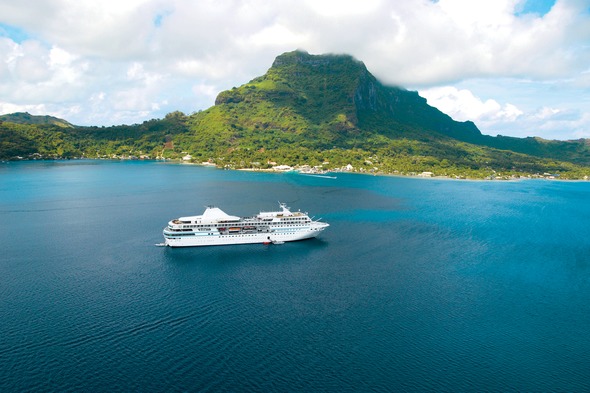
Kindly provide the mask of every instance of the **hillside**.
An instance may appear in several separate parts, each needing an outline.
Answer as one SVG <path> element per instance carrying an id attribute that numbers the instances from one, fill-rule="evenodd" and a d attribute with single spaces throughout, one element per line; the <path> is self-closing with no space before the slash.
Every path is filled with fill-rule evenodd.
<path id="1" fill-rule="evenodd" d="M 221 167 L 240 168 L 267 168 L 276 163 L 292 165 L 322 165 L 324 169 L 336 169 L 351 164 L 357 171 L 366 172 L 410 174 L 425 171 L 448 176 L 485 177 L 514 174 L 557 173 L 566 178 L 580 178 L 590 174 L 590 151 L 587 141 L 547 141 L 535 138 L 490 137 L 482 134 L 472 122 L 458 122 L 431 106 L 416 93 L 397 87 L 383 85 L 368 71 L 363 63 L 345 55 L 311 55 L 300 50 L 279 55 L 265 75 L 256 78 L 241 86 L 219 93 L 214 106 L 204 111 L 187 116 L 179 112 L 131 126 L 58 128 L 54 125 L 31 124 L 19 125 L 6 121 L 0 125 L 0 158 L 7 159 L 34 153 L 43 157 L 106 157 L 139 156 L 179 158 L 189 153 L 196 162 L 211 161 Z"/>
<path id="2" fill-rule="evenodd" d="M 71 158 L 129 158 L 145 156 L 150 158 L 154 158 L 167 148 L 172 149 L 174 145 L 172 140 L 176 134 L 188 132 L 187 122 L 188 118 L 180 112 L 169 113 L 164 119 L 154 119 L 135 125 L 124 125 L 108 127 L 83 127 L 65 128 L 54 125 L 40 124 L 21 124 L 5 121 L 0 123 L 0 159 L 7 160 L 26 158 L 44 158 L 48 159 Z M 171 156 L 175 154 L 170 150 Z"/>
<path id="3" fill-rule="evenodd" d="M 53 116 L 43 115 L 42 116 L 32 115 L 27 112 L 19 112 L 11 114 L 0 115 L 0 122 L 4 121 L 19 124 L 51 125 L 66 128 L 74 128 L 74 125 L 65 120 L 54 117 Z"/>

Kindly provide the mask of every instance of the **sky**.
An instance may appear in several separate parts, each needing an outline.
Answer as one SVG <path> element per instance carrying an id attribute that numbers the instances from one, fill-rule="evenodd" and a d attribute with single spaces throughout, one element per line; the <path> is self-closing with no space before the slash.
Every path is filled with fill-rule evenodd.
<path id="1" fill-rule="evenodd" d="M 0 0 L 0 114 L 26 111 L 32 114 L 58 116 L 74 124 L 103 126 L 141 123 L 177 110 L 189 114 L 212 107 L 219 92 L 245 83 L 266 72 L 276 56 L 298 48 L 313 54 L 348 54 L 364 62 L 370 72 L 384 84 L 417 91 L 432 105 L 459 121 L 472 120 L 485 135 L 534 136 L 560 140 L 590 138 L 590 0 L 117 0 Z"/>

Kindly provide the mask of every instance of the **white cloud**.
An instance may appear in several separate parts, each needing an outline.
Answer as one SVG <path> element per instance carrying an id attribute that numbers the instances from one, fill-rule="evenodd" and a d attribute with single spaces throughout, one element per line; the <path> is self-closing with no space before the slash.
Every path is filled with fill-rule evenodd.
<path id="1" fill-rule="evenodd" d="M 493 99 L 482 100 L 467 89 L 460 89 L 450 86 L 440 87 L 420 91 L 419 94 L 427 99 L 429 105 L 433 106 L 457 120 L 463 121 L 470 120 L 478 123 L 482 121 L 514 121 L 524 113 L 513 104 L 507 103 L 502 105 Z"/>
<path id="2" fill-rule="evenodd" d="M 547 107 L 543 107 L 538 110 L 534 115 L 536 117 L 540 120 L 545 120 L 550 118 L 561 112 L 559 109 L 551 108 Z"/>
<path id="3" fill-rule="evenodd" d="M 324 17 L 333 18 L 338 18 L 373 13 L 382 2 L 379 0 L 365 0 L 361 1 L 355 0 L 306 0 L 304 3 L 316 13 Z"/>
<path id="4" fill-rule="evenodd" d="M 514 121 L 518 119 L 524 113 L 519 108 L 514 105 L 510 104 L 505 104 L 504 108 L 498 113 L 498 116 L 507 120 L 508 121 Z"/>
<path id="5" fill-rule="evenodd" d="M 305 35 L 294 32 L 279 23 L 265 28 L 253 34 L 241 43 L 250 48 L 251 46 L 262 47 L 268 46 L 281 47 L 287 45 L 291 45 L 291 47 L 296 47 L 300 44 L 306 41 L 307 37 Z M 239 38 L 237 42 L 241 42 Z"/>
<path id="6" fill-rule="evenodd" d="M 14 76 L 23 81 L 28 83 L 32 83 L 44 81 L 51 75 L 47 67 L 47 63 L 41 58 L 34 56 L 23 56 L 16 59 L 14 65 Z"/>
<path id="7" fill-rule="evenodd" d="M 437 108 L 457 120 L 463 121 L 468 120 L 474 121 L 482 133 L 490 135 L 508 135 L 521 137 L 538 136 L 548 139 L 575 139 L 590 136 L 590 115 L 571 108 L 571 103 L 564 103 L 562 108 L 549 106 L 521 108 L 508 102 L 499 102 L 493 99 L 483 99 L 477 96 L 467 89 L 460 89 L 450 86 L 422 90 L 418 93 L 428 100 L 428 104 Z"/>
<path id="8" fill-rule="evenodd" d="M 49 52 L 49 65 L 53 67 L 62 66 L 67 66 L 73 63 L 78 57 L 58 47 L 52 47 Z"/>
<path id="9" fill-rule="evenodd" d="M 216 85 L 199 84 L 192 87 L 192 91 L 198 96 L 204 96 L 213 99 L 216 97 L 219 92 Z"/>
<path id="10" fill-rule="evenodd" d="M 59 109 L 76 117 L 72 121 L 82 124 L 112 124 L 117 121 L 139 122 L 141 117 L 162 117 L 167 111 L 180 110 L 188 113 L 211 105 L 218 91 L 240 85 L 264 73 L 278 54 L 298 48 L 306 49 L 313 53 L 348 53 L 365 62 L 370 71 L 384 82 L 426 90 L 442 109 L 457 119 L 474 121 L 481 128 L 514 126 L 516 130 L 537 124 L 527 122 L 538 107 L 558 108 L 562 113 L 590 113 L 590 99 L 586 96 L 576 100 L 564 97 L 559 103 L 544 83 L 555 80 L 554 89 L 567 85 L 571 93 L 590 86 L 588 68 L 590 61 L 590 16 L 587 0 L 558 0 L 549 13 L 520 15 L 522 0 L 401 0 L 393 2 L 380 0 L 278 0 L 271 2 L 263 0 L 132 0 L 128 1 L 54 0 L 23 0 L 18 2 L 0 2 L 0 22 L 26 32 L 30 40 L 22 42 L 0 37 L 0 95 L 7 104 Z M 458 87 L 463 81 L 501 78 L 506 92 Z M 584 132 L 584 117 L 580 115 L 579 124 L 560 122 L 566 128 L 558 136 Z M 528 80 L 527 92 L 535 99 L 522 97 L 518 90 L 520 80 Z M 95 99 L 101 92 L 108 98 L 97 103 Z M 454 91 L 440 86 L 454 86 Z"/>
<path id="11" fill-rule="evenodd" d="M 42 104 L 36 105 L 19 105 L 11 103 L 4 102 L 0 102 L 0 113 L 28 112 L 37 113 L 42 113 L 49 114 L 46 106 Z"/>

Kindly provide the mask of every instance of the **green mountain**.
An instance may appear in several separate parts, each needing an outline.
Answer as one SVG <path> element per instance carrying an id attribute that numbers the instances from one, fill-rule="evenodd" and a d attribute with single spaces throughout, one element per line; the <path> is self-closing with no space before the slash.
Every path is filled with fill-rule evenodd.
<path id="1" fill-rule="evenodd" d="M 291 164 L 329 162 L 337 167 L 348 162 L 359 169 L 398 172 L 432 171 L 438 174 L 451 175 L 459 173 L 478 177 L 496 172 L 527 173 L 580 171 L 572 164 L 590 166 L 590 151 L 585 141 L 567 142 L 484 136 L 472 122 L 458 122 L 431 106 L 415 92 L 382 84 L 368 71 L 363 63 L 345 55 L 313 55 L 296 50 L 279 56 L 265 75 L 218 95 L 215 106 L 192 117 L 190 121 L 191 132 L 179 136 L 177 146 L 202 158 L 212 158 L 219 164 L 251 165 L 269 160 Z"/>
<path id="2" fill-rule="evenodd" d="M 266 74 L 239 88 L 220 93 L 216 100 L 216 109 L 234 119 L 239 118 L 241 126 L 255 135 L 259 129 L 255 126 L 277 131 L 291 132 L 304 137 L 301 141 L 307 143 L 312 147 L 325 149 L 333 147 L 352 148 L 365 143 L 367 139 L 382 137 L 389 139 L 405 138 L 431 140 L 447 137 L 470 141 L 482 135 L 472 122 L 460 123 L 427 104 L 425 99 L 417 94 L 400 88 L 384 86 L 370 74 L 363 63 L 344 55 L 330 55 L 314 56 L 304 52 L 297 51 L 280 55 Z"/>
<path id="3" fill-rule="evenodd" d="M 4 121 L 13 123 L 22 124 L 49 125 L 54 125 L 65 128 L 73 128 L 75 126 L 65 120 L 54 117 L 53 116 L 43 115 L 42 116 L 32 115 L 27 112 L 18 112 L 13 114 L 0 115 L 0 122 Z"/>
<path id="4" fill-rule="evenodd" d="M 267 73 L 241 86 L 219 93 L 214 106 L 189 116 L 176 111 L 164 117 L 129 126 L 60 128 L 55 125 L 0 123 L 0 158 L 27 157 L 33 154 L 43 157 L 102 157 L 141 156 L 179 158 L 189 154 L 198 162 L 208 160 L 222 167 L 265 168 L 277 163 L 292 165 L 322 165 L 324 169 L 340 168 L 349 164 L 360 172 L 402 173 L 433 172 L 437 175 L 477 177 L 517 174 L 558 173 L 565 178 L 580 178 L 590 174 L 590 149 L 587 141 L 547 141 L 537 138 L 490 137 L 482 134 L 472 122 L 458 122 L 431 106 L 416 93 L 397 87 L 383 85 L 368 71 L 363 63 L 345 55 L 311 55 L 299 50 L 278 56 Z"/>

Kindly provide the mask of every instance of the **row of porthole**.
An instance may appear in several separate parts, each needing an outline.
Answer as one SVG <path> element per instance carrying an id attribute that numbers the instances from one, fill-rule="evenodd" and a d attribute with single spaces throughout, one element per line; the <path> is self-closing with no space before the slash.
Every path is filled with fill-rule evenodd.
<path id="1" fill-rule="evenodd" d="M 250 237 L 254 236 L 258 236 L 258 234 L 243 234 L 241 235 L 220 235 L 218 236 L 222 238 L 231 237 L 243 237 L 247 236 Z M 273 233 L 273 235 L 278 235 L 293 234 L 297 233 L 295 231 L 291 232 L 289 232 L 283 231 L 285 232 Z M 168 237 L 168 239 L 174 239 L 178 240 L 183 238 L 180 237 Z M 208 233 L 208 235 L 213 235 L 213 233 Z"/>
<path id="2" fill-rule="evenodd" d="M 204 235 L 204 233 L 198 233 L 193 232 L 189 233 L 180 233 L 174 235 L 176 236 L 195 236 Z M 274 233 L 276 233 L 276 231 L 281 232 L 289 232 L 294 233 L 297 231 L 292 228 L 278 228 L 280 229 L 276 229 Z M 220 235 L 223 236 L 253 236 L 261 234 L 267 234 L 265 233 L 257 233 L 255 234 L 247 234 L 225 235 Z M 210 232 L 206 234 L 209 235 L 216 235 L 216 233 L 212 233 Z M 268 232 L 266 233 L 270 233 L 272 232 Z"/>

